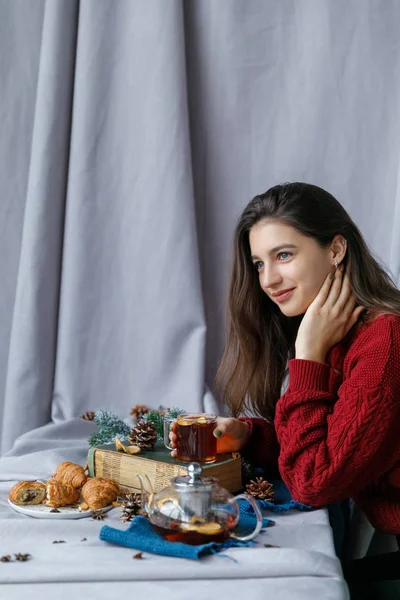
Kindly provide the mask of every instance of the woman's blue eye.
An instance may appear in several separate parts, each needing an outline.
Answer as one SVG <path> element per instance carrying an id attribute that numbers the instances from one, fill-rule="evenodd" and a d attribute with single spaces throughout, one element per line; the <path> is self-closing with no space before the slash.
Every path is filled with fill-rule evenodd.
<path id="1" fill-rule="evenodd" d="M 261 271 L 259 270 L 263 267 L 263 263 L 262 261 L 258 261 L 254 263 L 253 263 L 257 271 Z"/>
<path id="2" fill-rule="evenodd" d="M 293 255 L 289 252 L 282 252 L 278 254 L 278 259 L 281 260 L 285 260 Z"/>

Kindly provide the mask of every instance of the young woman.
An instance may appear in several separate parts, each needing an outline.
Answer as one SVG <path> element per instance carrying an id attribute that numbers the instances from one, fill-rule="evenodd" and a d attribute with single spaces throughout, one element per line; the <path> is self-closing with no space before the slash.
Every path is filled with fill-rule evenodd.
<path id="1" fill-rule="evenodd" d="M 235 417 L 252 413 L 257 418 L 219 418 L 216 432 L 219 452 L 238 451 L 261 466 L 278 469 L 294 500 L 316 507 L 352 498 L 365 513 L 374 527 L 386 533 L 400 534 L 400 292 L 372 255 L 358 229 L 340 203 L 330 194 L 317 186 L 301 183 L 274 186 L 250 202 L 239 219 L 234 238 L 233 264 L 229 292 L 229 333 L 218 376 L 223 399 Z M 287 374 L 289 387 L 281 395 Z M 176 433 L 170 435 L 173 448 L 176 443 Z"/>

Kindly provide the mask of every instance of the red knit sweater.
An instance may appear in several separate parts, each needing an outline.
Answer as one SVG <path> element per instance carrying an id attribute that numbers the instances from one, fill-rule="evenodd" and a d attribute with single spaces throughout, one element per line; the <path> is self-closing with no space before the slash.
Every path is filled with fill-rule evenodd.
<path id="1" fill-rule="evenodd" d="M 278 460 L 279 471 L 294 499 L 315 507 L 352 498 L 365 513 L 374 527 L 386 533 L 400 534 L 400 317 L 380 315 L 371 323 L 363 323 L 329 352 L 326 364 L 306 360 L 296 359 L 289 361 L 289 387 L 277 404 L 274 425 L 262 419 L 246 419 L 251 425 L 250 438 L 242 454 L 265 466 L 274 466 Z"/>

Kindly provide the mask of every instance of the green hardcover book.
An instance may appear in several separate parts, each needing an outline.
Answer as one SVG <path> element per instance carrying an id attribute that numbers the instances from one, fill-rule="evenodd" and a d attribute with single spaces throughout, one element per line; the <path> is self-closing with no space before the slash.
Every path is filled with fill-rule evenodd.
<path id="1" fill-rule="evenodd" d="M 170 478 L 187 474 L 187 464 L 181 462 L 172 457 L 169 450 L 158 441 L 154 450 L 143 451 L 135 455 L 131 455 L 117 451 L 113 445 L 108 445 L 90 448 L 88 455 L 89 473 L 91 477 L 105 477 L 114 479 L 120 487 L 122 493 L 137 493 L 141 490 L 137 474 L 147 474 L 155 492 L 167 487 L 170 483 Z M 237 492 L 242 488 L 241 467 L 241 458 L 239 452 L 230 454 L 220 454 L 214 463 L 202 465 L 203 469 L 203 475 L 217 478 L 221 486 L 233 493 Z"/>

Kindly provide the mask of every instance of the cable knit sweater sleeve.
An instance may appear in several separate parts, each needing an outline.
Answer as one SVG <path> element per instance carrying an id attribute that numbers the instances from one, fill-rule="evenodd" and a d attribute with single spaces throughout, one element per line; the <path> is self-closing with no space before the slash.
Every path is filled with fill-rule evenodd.
<path id="1" fill-rule="evenodd" d="M 272 469 L 277 472 L 278 468 L 279 446 L 275 430 L 274 424 L 264 419 L 258 418 L 240 418 L 250 425 L 248 440 L 241 453 L 245 459 L 249 459 L 257 466 L 262 466 L 263 468 Z"/>
<path id="2" fill-rule="evenodd" d="M 328 365 L 312 361 L 294 359 L 289 362 L 289 388 L 277 403 L 275 427 L 281 450 L 279 460 L 280 472 L 294 499 L 313 506 L 320 506 L 350 497 L 391 469 L 398 459 L 398 454 L 393 450 L 398 444 L 400 425 L 400 318 L 381 315 L 358 336 L 348 351 L 343 366 L 343 381 L 336 394 L 329 390 L 336 389 L 332 383 L 337 376 Z"/>

